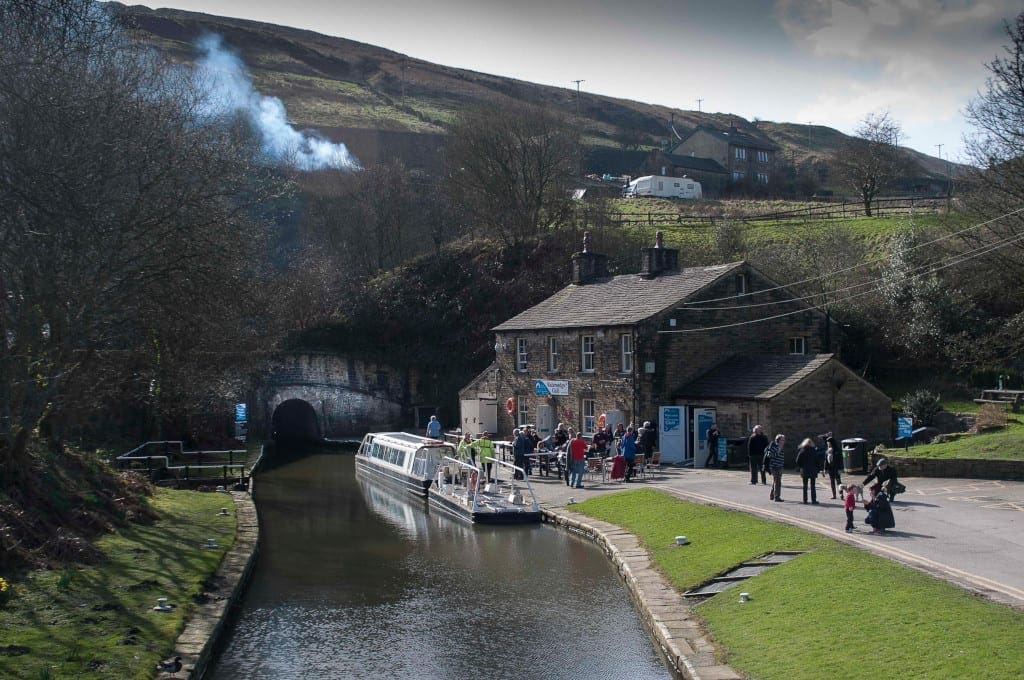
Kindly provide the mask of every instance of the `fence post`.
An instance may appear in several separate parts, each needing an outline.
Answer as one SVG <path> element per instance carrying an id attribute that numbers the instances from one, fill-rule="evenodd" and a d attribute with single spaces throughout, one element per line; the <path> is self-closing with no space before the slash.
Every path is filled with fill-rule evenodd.
<path id="1" fill-rule="evenodd" d="M 227 486 L 228 480 L 228 468 L 227 464 L 222 466 L 223 475 L 223 479 L 225 487 Z"/>
<path id="2" fill-rule="evenodd" d="M 188 464 L 186 464 L 185 467 L 185 480 L 188 481 L 190 480 L 190 468 Z"/>
<path id="3" fill-rule="evenodd" d="M 234 450 L 229 450 L 229 464 L 233 464 L 233 456 Z"/>

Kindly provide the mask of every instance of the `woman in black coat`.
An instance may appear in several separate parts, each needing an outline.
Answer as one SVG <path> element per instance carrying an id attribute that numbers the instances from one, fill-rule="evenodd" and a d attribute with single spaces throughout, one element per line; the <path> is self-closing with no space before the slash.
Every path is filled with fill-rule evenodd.
<path id="1" fill-rule="evenodd" d="M 808 504 L 808 486 L 810 486 L 811 500 L 811 504 L 818 504 L 816 497 L 816 478 L 819 472 L 817 457 L 817 449 L 810 438 L 805 438 L 798 448 L 795 461 L 797 466 L 800 470 L 803 484 L 803 503 Z"/>
<path id="2" fill-rule="evenodd" d="M 836 447 L 834 437 L 827 437 L 825 441 L 826 443 L 824 466 L 825 471 L 828 473 L 833 499 L 837 498 L 837 489 L 842 485 L 841 474 L 843 467 L 841 452 Z"/>

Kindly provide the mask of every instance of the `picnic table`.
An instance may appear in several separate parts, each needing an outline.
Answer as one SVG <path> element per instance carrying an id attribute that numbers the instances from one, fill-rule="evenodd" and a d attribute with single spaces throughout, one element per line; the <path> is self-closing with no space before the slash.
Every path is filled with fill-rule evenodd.
<path id="1" fill-rule="evenodd" d="M 990 403 L 995 404 L 1010 405 L 1012 412 L 1019 412 L 1021 407 L 1024 402 L 1024 390 L 1013 390 L 998 388 L 996 389 L 983 390 L 980 398 L 973 399 L 975 403 L 982 404 Z"/>

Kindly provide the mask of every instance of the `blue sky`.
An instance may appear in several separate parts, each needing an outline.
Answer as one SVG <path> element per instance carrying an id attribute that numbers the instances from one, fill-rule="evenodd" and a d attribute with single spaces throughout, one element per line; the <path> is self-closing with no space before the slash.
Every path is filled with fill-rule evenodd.
<path id="1" fill-rule="evenodd" d="M 581 90 L 690 110 L 711 111 L 733 113 L 747 118 L 827 125 L 850 133 L 869 112 L 888 111 L 905 129 L 901 143 L 931 155 L 956 160 L 962 160 L 962 137 L 970 131 L 963 117 L 964 106 L 984 87 L 987 63 L 1000 53 L 1007 40 L 1001 23 L 1024 9 L 1020 0 L 624 0 L 386 0 L 382 1 L 302 0 L 286 3 L 255 0 L 173 0 L 164 6 L 298 27 L 373 44 L 431 62 L 575 89 L 574 80 L 582 79 Z"/>

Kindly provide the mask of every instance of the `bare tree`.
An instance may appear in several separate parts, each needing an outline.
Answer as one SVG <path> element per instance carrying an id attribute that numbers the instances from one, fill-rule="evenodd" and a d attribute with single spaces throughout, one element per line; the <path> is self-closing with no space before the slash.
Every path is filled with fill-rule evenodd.
<path id="1" fill-rule="evenodd" d="M 477 225 L 512 245 L 518 245 L 542 232 L 546 228 L 564 223 L 572 213 L 572 203 L 567 194 L 570 180 L 579 170 L 579 146 L 577 136 L 564 120 L 549 110 L 507 101 L 487 103 L 461 116 L 452 129 L 448 145 L 448 186 L 455 201 L 463 206 Z"/>
<path id="2" fill-rule="evenodd" d="M 895 179 L 908 170 L 907 158 L 900 150 L 898 143 L 902 132 L 899 123 L 893 120 L 887 112 L 869 114 L 856 128 L 854 137 L 848 138 L 832 157 L 840 180 L 850 186 L 863 201 L 865 214 L 870 217 L 872 213 L 871 203 L 879 192 L 889 187 Z"/>
<path id="3" fill-rule="evenodd" d="M 145 52 L 135 50 L 108 18 L 105 6 L 86 0 L 38 0 L 0 3 L 0 347 L 0 437 L 12 446 L 0 447 L 0 456 L 19 456 L 29 432 L 41 432 L 58 440 L 70 421 L 117 393 L 159 406 L 157 396 L 186 393 L 188 385 L 229 356 L 240 356 L 269 336 L 267 326 L 252 315 L 254 260 L 261 238 L 251 210 L 266 195 L 274 180 L 258 163 L 248 130 L 232 120 L 206 121 L 196 115 L 201 97 L 183 72 L 168 69 Z"/>

